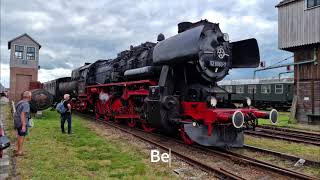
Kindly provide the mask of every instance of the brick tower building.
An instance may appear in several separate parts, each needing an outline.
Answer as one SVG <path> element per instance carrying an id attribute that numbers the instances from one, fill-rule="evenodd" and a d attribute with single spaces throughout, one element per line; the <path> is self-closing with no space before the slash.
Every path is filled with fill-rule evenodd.
<path id="1" fill-rule="evenodd" d="M 11 50 L 10 55 L 10 92 L 9 97 L 11 100 L 18 101 L 21 97 L 22 92 L 29 89 L 29 85 L 31 81 L 38 81 L 39 54 L 39 50 L 41 47 L 41 45 L 27 34 L 23 34 L 13 39 L 8 42 L 8 49 Z"/>

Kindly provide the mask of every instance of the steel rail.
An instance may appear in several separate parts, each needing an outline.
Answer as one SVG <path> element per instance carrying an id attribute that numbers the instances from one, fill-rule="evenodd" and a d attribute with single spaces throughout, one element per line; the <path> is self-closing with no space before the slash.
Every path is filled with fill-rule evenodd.
<path id="1" fill-rule="evenodd" d="M 279 131 L 288 132 L 300 134 L 302 134 L 314 137 L 320 138 L 320 132 L 314 132 L 303 130 L 295 130 L 291 128 L 281 127 L 277 127 L 273 125 L 258 125 L 257 127 L 265 129 L 270 129 Z"/>
<path id="2" fill-rule="evenodd" d="M 257 127 L 256 130 L 256 131 L 260 132 L 264 132 L 274 134 L 282 135 L 292 137 L 298 138 L 304 140 L 316 141 L 320 141 L 320 136 L 314 135 L 310 135 L 297 132 L 282 131 L 280 130 L 269 129 Z"/>
<path id="3" fill-rule="evenodd" d="M 214 172 L 217 177 L 225 179 L 225 178 L 237 180 L 241 180 L 245 179 L 222 168 L 216 168 L 196 160 L 181 153 L 177 150 L 170 148 L 160 143 L 147 138 L 140 135 L 132 131 L 122 127 L 113 123 L 108 122 L 104 121 L 99 121 L 101 122 L 105 125 L 111 126 L 122 131 L 134 136 L 144 141 L 154 145 L 164 150 L 168 151 L 170 150 L 172 154 L 187 162 L 189 164 L 198 167 L 203 170 L 207 172 Z"/>
<path id="4" fill-rule="evenodd" d="M 174 149 L 168 147 L 160 143 L 147 138 L 132 131 L 137 131 L 137 129 L 132 129 L 121 127 L 121 126 L 114 123 L 98 120 L 100 121 L 93 120 L 91 116 L 90 116 L 86 118 L 88 118 L 93 121 L 101 124 L 105 126 L 110 126 L 117 129 L 129 134 L 148 143 L 152 144 L 166 151 L 169 151 L 173 154 L 178 157 L 182 160 L 193 166 L 198 167 L 204 171 L 209 172 L 214 172 L 216 177 L 223 179 L 244 180 L 246 180 L 244 178 L 230 172 L 222 168 L 216 168 L 196 160 L 190 157 L 186 156 L 180 152 Z M 83 116 L 83 113 L 79 115 Z M 141 130 L 140 132 L 145 132 Z"/>
<path id="5" fill-rule="evenodd" d="M 317 178 L 301 173 L 284 168 L 262 161 L 243 155 L 234 152 L 221 149 L 216 149 L 208 147 L 204 147 L 199 145 L 194 145 L 189 148 L 194 148 L 215 154 L 215 155 L 219 155 L 232 160 L 233 161 L 241 162 L 262 168 L 262 169 L 266 169 L 279 174 L 294 178 L 312 180 L 316 180 Z M 243 179 L 243 178 L 230 172 L 227 172 L 223 169 L 219 168 L 215 168 L 203 163 L 196 160 L 190 157 L 187 157 L 178 151 L 171 149 L 172 154 L 174 154 L 178 157 L 185 160 L 190 164 L 198 167 L 205 171 L 211 171 L 216 173 L 222 177 L 227 177 L 231 179 Z M 109 122 L 105 121 L 95 121 L 102 123 L 100 124 L 111 126 L 122 131 L 132 135 L 151 144 L 153 144 L 161 148 L 168 151 L 170 148 L 158 142 L 156 142 L 133 132 L 133 131 L 137 131 L 144 132 L 135 128 L 130 128 L 132 129 L 122 127 L 114 123 Z M 185 145 L 183 142 L 176 139 L 170 139 L 176 142 Z M 154 135 L 163 137 L 163 135 L 156 134 L 152 133 L 147 133 Z M 90 117 L 91 121 L 92 119 L 91 115 Z"/>
<path id="6" fill-rule="evenodd" d="M 320 163 L 319 161 L 315 161 L 298 157 L 298 156 L 291 155 L 280 152 L 275 151 L 267 149 L 257 147 L 248 145 L 244 145 L 244 148 L 249 150 L 252 151 L 258 151 L 263 153 L 270 154 L 272 155 L 281 157 L 288 160 L 295 161 L 295 162 L 301 159 L 303 159 L 305 160 L 304 165 L 315 166 L 320 167 Z"/>
<path id="7" fill-rule="evenodd" d="M 261 131 L 257 131 L 245 130 L 245 132 L 246 134 L 258 136 L 270 138 L 284 140 L 293 142 L 302 143 L 310 144 L 320 146 L 320 141 L 310 140 L 308 140 L 296 137 L 291 137 L 286 135 L 280 134 L 274 134 Z"/>

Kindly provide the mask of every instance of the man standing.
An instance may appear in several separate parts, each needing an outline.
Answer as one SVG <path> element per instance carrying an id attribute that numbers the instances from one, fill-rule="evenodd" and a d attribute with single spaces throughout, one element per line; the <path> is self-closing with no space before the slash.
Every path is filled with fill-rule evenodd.
<path id="1" fill-rule="evenodd" d="M 29 102 L 31 101 L 32 95 L 30 91 L 24 91 L 22 95 L 22 100 L 19 101 L 16 106 L 16 111 L 14 114 L 14 127 L 17 131 L 17 137 L 16 150 L 15 154 L 16 156 L 20 156 L 23 155 L 23 145 L 24 139 L 27 134 L 27 124 L 30 117 L 30 107 Z"/>
<path id="2" fill-rule="evenodd" d="M 64 100 L 63 105 L 66 109 L 66 112 L 62 113 L 61 114 L 61 129 L 62 133 L 65 133 L 64 126 L 66 120 L 67 120 L 68 126 L 68 134 L 71 134 L 71 106 L 69 102 L 70 98 L 70 95 L 69 94 L 65 94 L 64 96 Z"/>

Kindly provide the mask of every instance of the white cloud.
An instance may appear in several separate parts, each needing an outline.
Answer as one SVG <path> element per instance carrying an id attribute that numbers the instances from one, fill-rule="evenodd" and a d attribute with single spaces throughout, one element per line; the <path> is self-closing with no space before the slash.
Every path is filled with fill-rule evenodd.
<path id="1" fill-rule="evenodd" d="M 70 22 L 72 23 L 70 24 L 77 25 L 82 25 L 87 22 L 87 18 L 84 16 L 74 16 L 72 17 Z"/>
<path id="2" fill-rule="evenodd" d="M 9 87 L 9 83 L 10 71 L 9 64 L 0 64 L 1 66 L 0 81 L 3 86 L 8 87 Z"/>
<path id="3" fill-rule="evenodd" d="M 18 21 L 22 21 L 25 26 L 30 28 L 34 31 L 41 31 L 48 30 L 54 21 L 52 17 L 50 17 L 47 13 L 43 12 L 39 12 L 23 11 L 18 11 L 13 18 L 14 19 Z"/>
<path id="4" fill-rule="evenodd" d="M 38 73 L 39 73 L 38 76 L 39 78 L 37 79 L 41 82 L 47 82 L 45 81 L 56 79 L 62 77 L 67 77 L 71 75 L 71 71 L 70 69 L 56 68 L 57 69 L 48 70 L 44 69 L 40 69 Z"/>
<path id="5" fill-rule="evenodd" d="M 264 1 L 258 0 L 230 0 L 226 1 L 212 0 L 184 0 L 180 1 L 160 0 L 156 1 L 146 0 L 135 1 L 127 0 L 116 1 L 106 0 L 86 0 L 82 1 L 74 0 L 28 1 L 28 3 L 22 3 L 18 0 L 2 1 L 1 23 L 2 33 L 1 41 L 2 63 L 8 65 L 9 53 L 7 49 L 7 41 L 25 32 L 29 34 L 42 45 L 40 52 L 41 79 L 45 81 L 58 76 L 54 75 L 55 70 L 61 73 L 81 65 L 85 62 L 92 62 L 98 59 L 114 58 L 118 52 L 127 49 L 132 45 L 137 45 L 147 41 L 155 42 L 158 34 L 163 33 L 167 38 L 177 33 L 177 23 L 184 21 L 197 21 L 201 19 L 206 19 L 220 24 L 222 31 L 228 33 L 232 41 L 254 37 L 258 39 L 262 59 L 282 57 L 284 53 L 277 50 L 277 11 L 274 7 L 279 0 Z M 239 71 L 245 78 L 251 76 Z"/>

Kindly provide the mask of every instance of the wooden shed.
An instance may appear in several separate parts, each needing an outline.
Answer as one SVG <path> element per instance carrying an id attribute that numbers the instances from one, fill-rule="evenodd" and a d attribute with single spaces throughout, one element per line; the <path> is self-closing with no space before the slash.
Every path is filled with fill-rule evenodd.
<path id="1" fill-rule="evenodd" d="M 283 0 L 276 6 L 278 9 L 278 45 L 280 49 L 294 53 L 294 81 L 295 89 L 294 94 L 296 98 L 293 109 L 296 119 L 300 122 L 316 122 L 320 120 L 320 64 L 320 0 Z"/>

